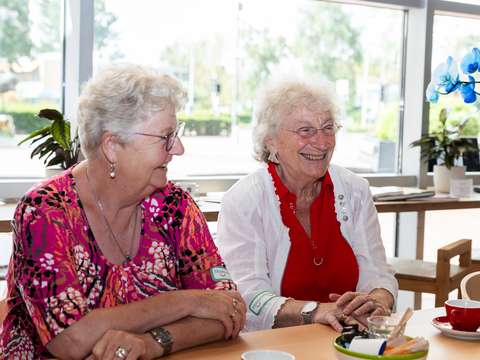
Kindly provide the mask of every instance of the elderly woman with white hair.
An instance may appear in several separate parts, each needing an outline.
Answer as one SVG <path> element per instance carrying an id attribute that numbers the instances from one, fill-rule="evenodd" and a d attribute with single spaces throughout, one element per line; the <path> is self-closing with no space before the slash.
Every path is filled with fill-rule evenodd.
<path id="1" fill-rule="evenodd" d="M 0 349 L 4 358 L 40 359 L 52 357 L 74 359 L 149 359 L 167 355 L 171 352 L 223 338 L 235 338 L 244 325 L 246 308 L 213 242 L 204 217 L 190 196 L 167 180 L 167 168 L 172 158 L 183 154 L 184 149 L 180 139 L 184 124 L 176 120 L 176 113 L 184 102 L 185 92 L 176 80 L 146 67 L 124 64 L 105 69 L 87 84 L 80 97 L 78 118 L 81 147 L 86 160 L 62 173 L 37 185 L 22 198 L 16 210 L 14 220 L 14 250 L 8 274 L 8 310 L 0 340 Z"/>
<path id="2" fill-rule="evenodd" d="M 255 330 L 315 323 L 329 324 L 339 332 L 344 324 L 359 322 L 364 325 L 369 314 L 388 314 L 393 307 L 398 288 L 393 272 L 387 264 L 376 211 L 367 181 L 343 168 L 330 163 L 336 141 L 338 111 L 327 85 L 317 80 L 293 80 L 275 81 L 266 86 L 256 108 L 257 125 L 254 131 L 255 154 L 263 166 L 234 185 L 223 197 L 218 226 L 218 247 L 234 280 L 248 307 L 246 329 Z"/>

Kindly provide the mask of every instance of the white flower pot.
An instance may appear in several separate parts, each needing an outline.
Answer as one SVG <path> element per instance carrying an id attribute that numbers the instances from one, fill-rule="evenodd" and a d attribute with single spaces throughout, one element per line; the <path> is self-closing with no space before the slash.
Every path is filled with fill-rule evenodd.
<path id="1" fill-rule="evenodd" d="M 465 179 L 465 174 L 466 166 L 455 166 L 449 169 L 444 165 L 435 165 L 433 169 L 433 173 L 434 177 L 433 180 L 434 184 L 435 192 L 440 193 L 449 193 L 450 189 L 450 179 Z"/>
<path id="2" fill-rule="evenodd" d="M 55 176 L 65 171 L 63 168 L 59 167 L 49 167 L 45 168 L 45 177 L 48 178 Z"/>

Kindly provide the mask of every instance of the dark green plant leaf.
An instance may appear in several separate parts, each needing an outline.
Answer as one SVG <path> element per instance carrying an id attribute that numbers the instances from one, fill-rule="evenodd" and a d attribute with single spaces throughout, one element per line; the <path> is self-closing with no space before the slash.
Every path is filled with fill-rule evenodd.
<path id="1" fill-rule="evenodd" d="M 16 145 L 20 145 L 29 140 L 37 136 L 47 134 L 50 132 L 50 125 L 48 125 L 43 128 L 36 130 L 31 133 L 25 138 Z"/>
<path id="2" fill-rule="evenodd" d="M 54 109 L 50 109 L 46 108 L 48 109 L 41 109 L 38 115 L 38 117 L 47 119 L 53 121 L 59 120 L 60 121 L 64 121 L 64 118 L 62 114 L 58 111 Z"/>
<path id="3" fill-rule="evenodd" d="M 59 147 L 57 143 L 50 143 L 52 144 L 48 144 L 41 152 L 40 151 L 39 158 L 43 158 L 46 155 L 50 153 L 54 153 L 58 147 Z"/>
<path id="4" fill-rule="evenodd" d="M 60 164 L 63 162 L 64 158 L 61 156 L 58 155 L 54 157 L 47 163 L 46 164 L 47 167 Z"/>
<path id="5" fill-rule="evenodd" d="M 30 146 L 31 146 L 35 143 L 43 139 L 48 136 L 50 136 L 50 134 L 49 133 L 45 133 L 40 136 L 39 136 L 31 141 Z"/>
<path id="6" fill-rule="evenodd" d="M 48 138 L 47 140 L 35 147 L 31 154 L 31 158 L 32 158 L 38 154 L 45 148 L 51 144 L 53 143 L 58 147 L 58 144 L 54 143 L 54 141 L 53 138 Z"/>
<path id="7" fill-rule="evenodd" d="M 31 154 L 32 158 L 36 156 L 44 160 L 44 163 L 48 166 L 60 164 L 63 168 L 67 168 L 77 163 L 80 151 L 78 132 L 72 140 L 71 138 L 71 125 L 69 121 L 65 120 L 62 114 L 58 111 L 54 109 L 42 109 L 37 116 L 53 121 L 51 124 L 44 127 L 31 133 L 17 145 L 19 145 L 31 140 L 30 145 L 36 144 Z"/>
<path id="8" fill-rule="evenodd" d="M 70 124 L 64 121 L 61 121 L 58 120 L 54 121 L 51 127 L 51 132 L 53 137 L 58 144 L 65 150 L 69 150 L 70 148 Z"/>

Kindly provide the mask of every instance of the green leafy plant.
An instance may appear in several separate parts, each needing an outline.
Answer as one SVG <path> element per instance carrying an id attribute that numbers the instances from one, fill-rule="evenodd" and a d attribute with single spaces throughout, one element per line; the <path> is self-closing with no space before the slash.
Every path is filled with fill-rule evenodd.
<path id="1" fill-rule="evenodd" d="M 43 158 L 44 162 L 47 167 L 59 165 L 65 170 L 78 162 L 78 158 L 80 151 L 78 134 L 71 140 L 71 125 L 69 121 L 64 118 L 63 114 L 54 109 L 42 109 L 37 116 L 42 119 L 46 119 L 51 122 L 42 128 L 32 132 L 17 145 L 19 145 L 27 141 L 31 140 L 30 145 L 36 145 L 31 154 L 31 158 L 37 156 L 41 159 Z"/>
<path id="2" fill-rule="evenodd" d="M 421 157 L 426 160 L 437 160 L 437 163 L 442 163 L 449 169 L 455 165 L 455 161 L 467 151 L 477 149 L 470 143 L 468 138 L 462 137 L 466 125 L 469 119 L 468 118 L 455 124 L 447 124 L 447 109 L 441 109 L 439 116 L 439 125 L 437 130 L 430 133 L 411 143 L 411 147 L 421 146 Z"/>

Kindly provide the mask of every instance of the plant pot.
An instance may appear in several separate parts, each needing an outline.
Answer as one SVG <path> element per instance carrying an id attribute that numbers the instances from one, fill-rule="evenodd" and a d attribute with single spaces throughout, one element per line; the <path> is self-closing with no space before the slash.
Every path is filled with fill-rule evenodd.
<path id="1" fill-rule="evenodd" d="M 461 179 L 465 178 L 465 172 L 466 166 L 455 166 L 449 169 L 444 165 L 435 165 L 433 169 L 433 173 L 434 177 L 433 180 L 434 184 L 435 192 L 440 193 L 449 193 L 450 189 L 450 179 Z"/>
<path id="2" fill-rule="evenodd" d="M 48 167 L 50 168 L 45 168 L 45 177 L 48 178 L 55 176 L 62 173 L 64 171 L 66 171 L 63 168 L 59 167 Z"/>

